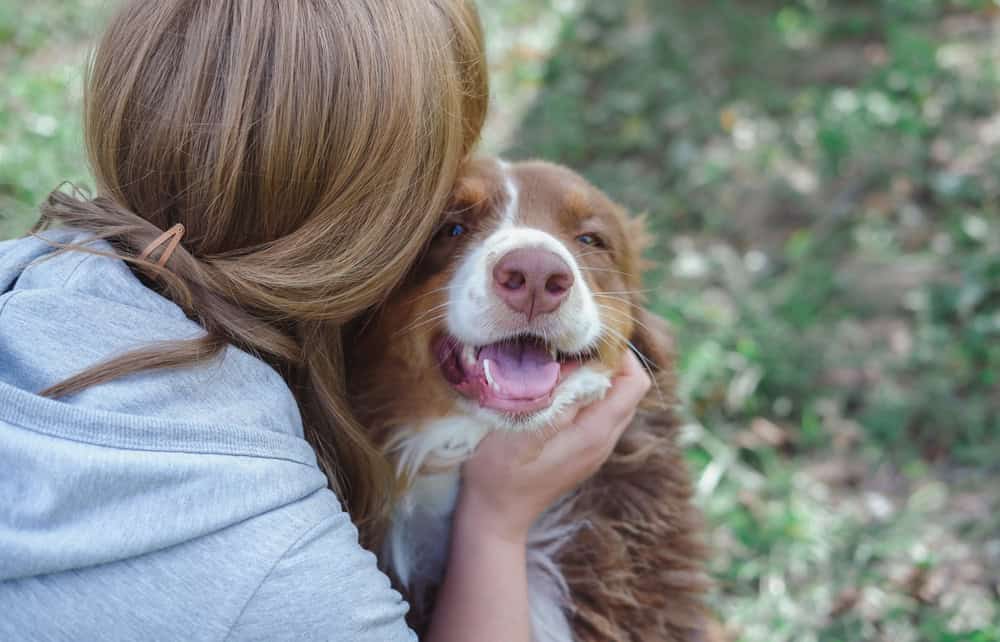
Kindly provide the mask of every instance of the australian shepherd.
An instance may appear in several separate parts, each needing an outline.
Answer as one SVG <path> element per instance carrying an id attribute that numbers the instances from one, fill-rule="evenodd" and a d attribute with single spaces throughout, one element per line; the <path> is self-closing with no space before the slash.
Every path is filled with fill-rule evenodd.
<path id="1" fill-rule="evenodd" d="M 489 431 L 544 430 L 569 404 L 603 397 L 626 349 L 636 352 L 656 383 L 603 469 L 539 518 L 529 537 L 529 577 L 533 632 L 536 642 L 639 641 L 688 641 L 705 639 L 703 547 L 698 511 L 690 504 L 691 486 L 676 440 L 677 424 L 670 410 L 672 387 L 670 341 L 662 322 L 643 308 L 641 255 L 647 240 L 642 220 L 632 217 L 591 184 L 564 167 L 542 162 L 507 163 L 483 157 L 466 163 L 440 230 L 415 268 L 390 301 L 362 323 L 351 338 L 351 388 L 355 405 L 397 467 L 401 491 L 390 522 L 377 545 L 382 563 L 411 603 L 412 624 L 422 633 L 448 557 L 450 522 L 460 483 L 460 466 Z"/>

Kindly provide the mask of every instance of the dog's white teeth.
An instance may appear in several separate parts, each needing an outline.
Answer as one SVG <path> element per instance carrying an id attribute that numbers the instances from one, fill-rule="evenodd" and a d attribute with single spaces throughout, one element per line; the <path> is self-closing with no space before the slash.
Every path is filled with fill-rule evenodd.
<path id="1" fill-rule="evenodd" d="M 474 366 L 476 361 L 475 348 L 466 344 L 463 348 L 461 355 L 463 363 L 465 366 L 470 368 Z"/>
<path id="2" fill-rule="evenodd" d="M 490 367 L 491 363 L 489 359 L 485 359 L 483 363 L 483 368 L 485 377 L 490 388 L 495 392 L 499 392 L 499 388 L 493 378 Z"/>
<path id="3" fill-rule="evenodd" d="M 552 360 L 554 361 L 558 360 L 558 353 L 557 349 L 553 346 L 549 346 L 549 353 Z"/>

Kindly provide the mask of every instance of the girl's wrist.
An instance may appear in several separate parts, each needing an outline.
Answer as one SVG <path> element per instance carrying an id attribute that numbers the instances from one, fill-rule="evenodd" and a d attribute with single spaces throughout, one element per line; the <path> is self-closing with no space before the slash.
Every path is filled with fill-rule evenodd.
<path id="1" fill-rule="evenodd" d="M 459 497 L 453 527 L 453 537 L 507 548 L 526 548 L 529 527 L 518 524 L 516 520 L 510 519 L 491 507 L 489 503 L 478 499 L 473 493 L 463 490 Z"/>
<path id="2" fill-rule="evenodd" d="M 497 528 L 499 513 L 493 511 L 483 498 L 471 498 L 463 492 L 456 507 L 446 574 L 438 596 L 427 640 L 483 640 L 498 641 L 531 639 L 530 608 L 528 595 L 526 534 L 518 536 L 512 531 Z"/>

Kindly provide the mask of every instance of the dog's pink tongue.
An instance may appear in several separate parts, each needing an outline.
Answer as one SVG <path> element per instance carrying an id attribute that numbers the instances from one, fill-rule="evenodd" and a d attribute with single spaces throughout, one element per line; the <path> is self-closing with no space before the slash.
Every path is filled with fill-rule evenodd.
<path id="1" fill-rule="evenodd" d="M 479 359 L 484 368 L 488 367 L 491 383 L 490 388 L 493 393 L 508 399 L 536 399 L 550 394 L 557 384 L 560 372 L 560 364 L 552 358 L 548 351 L 536 344 L 516 342 L 512 343 L 492 344 L 481 349 Z"/>

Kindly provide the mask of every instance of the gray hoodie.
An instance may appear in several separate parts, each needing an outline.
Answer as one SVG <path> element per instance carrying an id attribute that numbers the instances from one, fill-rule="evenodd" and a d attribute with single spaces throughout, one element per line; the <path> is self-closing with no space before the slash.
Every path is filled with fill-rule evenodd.
<path id="1" fill-rule="evenodd" d="M 407 606 L 376 566 L 375 557 L 359 546 L 354 526 L 326 484 L 304 435 L 296 403 L 280 376 L 260 360 L 231 346 L 221 357 L 203 365 L 128 376 L 55 401 L 36 395 L 40 390 L 122 352 L 155 342 L 196 336 L 203 330 L 171 302 L 144 286 L 121 260 L 79 252 L 54 253 L 52 246 L 34 237 L 0 243 L 0 640 L 322 640 L 387 642 L 416 639 L 403 622 Z M 44 234 L 62 243 L 86 240 L 86 235 L 57 229 Z M 95 242 L 93 248 L 110 252 L 107 243 Z"/>

